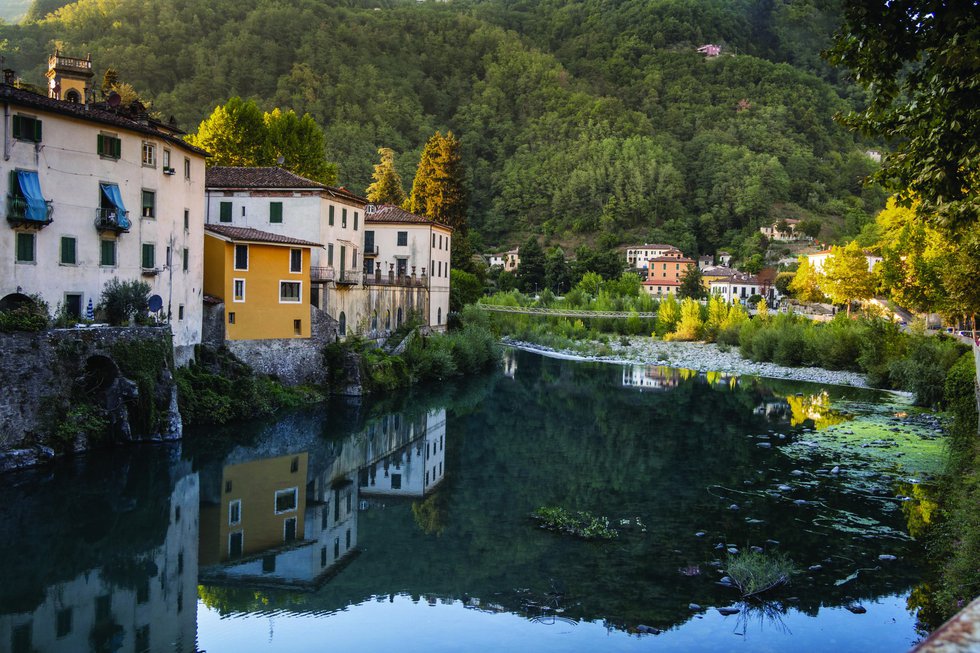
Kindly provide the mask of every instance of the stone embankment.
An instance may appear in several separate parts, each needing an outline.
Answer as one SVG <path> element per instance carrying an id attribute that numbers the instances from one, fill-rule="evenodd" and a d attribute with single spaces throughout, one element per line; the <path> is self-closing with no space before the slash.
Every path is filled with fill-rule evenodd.
<path id="1" fill-rule="evenodd" d="M 714 371 L 737 375 L 746 375 L 858 387 L 868 387 L 863 375 L 854 372 L 829 370 L 812 367 L 787 367 L 771 363 L 758 363 L 741 357 L 736 347 L 726 350 L 713 343 L 679 342 L 669 342 L 640 337 L 630 338 L 626 345 L 614 340 L 607 345 L 596 342 L 587 343 L 589 350 L 594 352 L 605 351 L 604 355 L 592 354 L 569 350 L 557 350 L 530 343 L 508 339 L 504 339 L 504 344 L 548 355 L 580 360 L 590 360 L 622 364 L 659 365 L 703 371 Z"/>

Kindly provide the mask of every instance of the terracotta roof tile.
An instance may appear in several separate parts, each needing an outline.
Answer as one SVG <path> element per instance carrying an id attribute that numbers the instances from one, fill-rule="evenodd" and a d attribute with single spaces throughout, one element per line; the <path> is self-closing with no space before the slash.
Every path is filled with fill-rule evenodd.
<path id="1" fill-rule="evenodd" d="M 233 167 L 229 166 L 213 166 L 206 169 L 206 187 L 218 189 L 307 189 L 323 191 L 332 196 L 339 197 L 361 204 L 366 204 L 367 200 L 342 187 L 332 187 L 299 175 L 280 167 L 270 166 Z"/>
<path id="2" fill-rule="evenodd" d="M 205 231 L 221 236 L 231 241 L 253 242 L 280 245 L 295 245 L 313 247 L 322 247 L 321 244 L 302 240 L 251 228 L 209 224 L 205 226 Z"/>
<path id="3" fill-rule="evenodd" d="M 452 230 L 452 228 L 447 225 L 435 222 L 427 218 L 412 213 L 393 205 L 376 205 L 372 213 L 366 213 L 365 217 L 365 221 L 369 223 L 399 223 L 432 224 Z"/>

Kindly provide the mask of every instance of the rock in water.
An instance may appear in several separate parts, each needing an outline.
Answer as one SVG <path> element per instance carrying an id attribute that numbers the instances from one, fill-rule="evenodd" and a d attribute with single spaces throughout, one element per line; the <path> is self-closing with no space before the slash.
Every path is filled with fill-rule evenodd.
<path id="1" fill-rule="evenodd" d="M 654 634 L 652 635 L 660 634 L 662 631 L 656 628 L 641 624 L 636 627 L 636 632 L 643 634 Z"/>
<path id="2" fill-rule="evenodd" d="M 897 560 L 897 557 L 893 555 L 887 554 L 883 554 L 878 556 L 879 561 L 892 561 Z"/>
<path id="3" fill-rule="evenodd" d="M 866 608 L 858 603 L 851 603 L 845 606 L 847 610 L 854 614 L 864 614 L 867 612 Z"/>
<path id="4" fill-rule="evenodd" d="M 692 611 L 699 611 L 702 609 L 700 605 L 695 603 L 690 603 L 688 608 Z"/>
<path id="5" fill-rule="evenodd" d="M 717 611 L 724 616 L 734 615 L 740 613 L 740 609 L 729 607 L 724 608 L 717 608 Z"/>

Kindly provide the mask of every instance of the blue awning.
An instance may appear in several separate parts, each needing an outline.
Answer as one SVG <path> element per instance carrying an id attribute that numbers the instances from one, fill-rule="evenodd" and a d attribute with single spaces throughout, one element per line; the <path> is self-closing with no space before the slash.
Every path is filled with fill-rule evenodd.
<path id="1" fill-rule="evenodd" d="M 118 226 L 127 230 L 131 226 L 130 222 L 126 216 L 126 210 L 122 200 L 120 192 L 117 184 L 104 184 L 100 185 L 103 192 L 112 205 L 118 210 L 117 221 Z"/>
<path id="2" fill-rule="evenodd" d="M 17 171 L 17 178 L 22 193 L 26 201 L 26 208 L 25 215 L 26 219 L 34 221 L 44 222 L 48 222 L 48 206 L 41 192 L 37 171 Z"/>

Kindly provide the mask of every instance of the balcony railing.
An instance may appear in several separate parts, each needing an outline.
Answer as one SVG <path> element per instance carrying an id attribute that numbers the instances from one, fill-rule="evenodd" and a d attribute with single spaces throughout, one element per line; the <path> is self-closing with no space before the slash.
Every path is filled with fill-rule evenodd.
<path id="1" fill-rule="evenodd" d="M 424 273 L 424 267 L 423 274 L 419 275 L 413 274 L 398 274 L 392 270 L 383 273 L 377 268 L 373 274 L 364 274 L 364 285 L 396 286 L 403 287 L 426 287 L 428 284 L 428 278 Z"/>
<path id="2" fill-rule="evenodd" d="M 341 270 L 337 276 L 336 281 L 337 285 L 356 285 L 360 283 L 361 275 L 360 271 Z"/>
<path id="3" fill-rule="evenodd" d="M 98 231 L 112 231 L 118 233 L 127 233 L 129 228 L 120 224 L 120 211 L 115 208 L 96 208 L 95 226 Z M 121 217 L 128 217 L 129 211 L 123 211 Z"/>
<path id="4" fill-rule="evenodd" d="M 7 220 L 14 226 L 33 226 L 39 229 L 51 223 L 52 221 L 53 206 L 51 201 L 46 201 L 47 212 L 43 220 L 32 219 L 27 217 L 27 212 L 28 206 L 24 197 L 12 195 L 7 195 Z"/>
<path id="5" fill-rule="evenodd" d="M 310 272 L 311 282 L 316 283 L 320 283 L 334 280 L 335 276 L 335 271 L 333 267 L 310 266 Z"/>

